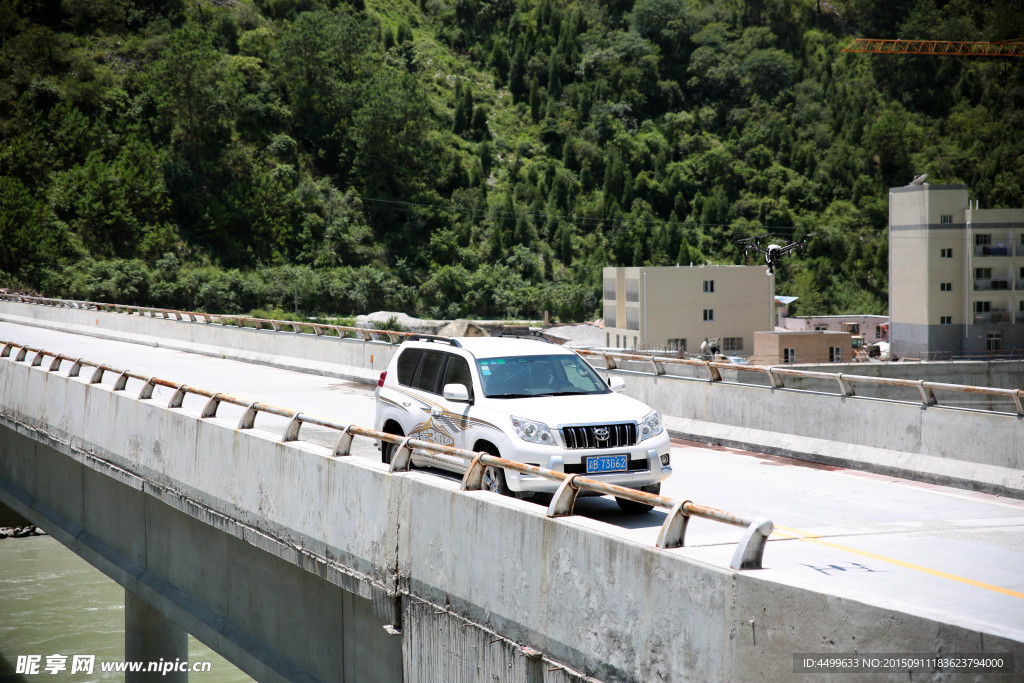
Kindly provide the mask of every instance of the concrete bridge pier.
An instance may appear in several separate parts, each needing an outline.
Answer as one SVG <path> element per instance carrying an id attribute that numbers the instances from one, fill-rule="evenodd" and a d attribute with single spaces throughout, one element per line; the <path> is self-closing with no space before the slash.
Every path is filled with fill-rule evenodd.
<path id="1" fill-rule="evenodd" d="M 150 681 L 158 681 L 172 683 L 186 683 L 188 679 L 187 665 L 188 659 L 188 634 L 158 610 L 129 590 L 125 590 L 125 662 L 142 662 L 144 670 L 139 672 L 126 672 L 126 683 L 142 683 Z M 146 671 L 150 663 L 159 670 Z"/>

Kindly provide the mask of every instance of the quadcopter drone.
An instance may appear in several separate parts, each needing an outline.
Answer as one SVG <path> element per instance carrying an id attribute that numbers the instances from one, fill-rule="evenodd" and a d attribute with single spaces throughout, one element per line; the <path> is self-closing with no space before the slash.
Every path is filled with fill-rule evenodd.
<path id="1" fill-rule="evenodd" d="M 781 246 L 777 244 L 761 245 L 760 240 L 771 236 L 765 235 L 738 240 L 739 243 L 744 245 L 744 253 L 763 253 L 767 267 L 766 274 L 770 276 L 774 271 L 775 267 L 779 265 L 783 256 L 795 250 L 802 251 L 806 246 L 809 238 L 817 233 L 807 233 L 800 240 Z"/>

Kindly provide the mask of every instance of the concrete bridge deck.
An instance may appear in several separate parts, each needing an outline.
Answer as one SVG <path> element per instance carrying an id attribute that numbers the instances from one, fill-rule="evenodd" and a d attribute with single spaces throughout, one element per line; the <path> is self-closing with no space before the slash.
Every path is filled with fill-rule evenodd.
<path id="1" fill-rule="evenodd" d="M 663 493 L 753 516 L 771 518 L 777 525 L 765 552 L 764 569 L 749 574 L 765 594 L 762 608 L 789 613 L 765 615 L 765 624 L 755 617 L 733 623 L 733 638 L 756 643 L 759 638 L 775 641 L 775 661 L 763 672 L 786 673 L 780 662 L 799 653 L 886 653 L 1002 651 L 1017 655 L 1016 672 L 1024 668 L 1024 501 L 925 483 L 676 440 L 673 450 L 674 473 Z M 372 389 L 365 384 L 186 353 L 0 322 L 0 338 L 117 367 L 358 424 L 372 424 Z M 623 515 L 609 499 L 580 499 L 575 517 L 559 522 L 604 536 L 652 546 L 664 515 L 658 511 L 644 516 Z M 686 535 L 687 547 L 665 552 L 707 567 L 726 568 L 739 534 L 736 530 L 694 518 Z M 304 426 L 302 438 L 331 449 L 337 435 Z M 377 466 L 379 453 L 368 441 L 357 440 L 354 455 Z M 806 599 L 807 592 L 833 597 L 836 614 L 815 614 L 822 602 Z M 604 589 L 599 565 L 582 577 L 596 592 Z M 785 638 L 775 628 L 781 621 L 800 634 L 816 633 L 814 639 Z M 233 429 L 240 417 L 224 406 L 215 421 Z M 270 432 L 284 431 L 286 421 L 267 418 L 260 428 Z M 453 483 L 436 473 L 418 472 L 406 476 L 418 479 Z M 166 404 L 170 392 L 158 388 L 153 402 Z M 675 586 L 664 586 L 666 600 L 671 600 Z M 530 503 L 504 501 L 519 510 Z M 201 403 L 183 407 L 198 414 Z M 879 627 L 879 614 L 890 622 Z M 637 579 L 657 582 L 656 575 Z M 821 630 L 807 627 L 819 621 Z"/>

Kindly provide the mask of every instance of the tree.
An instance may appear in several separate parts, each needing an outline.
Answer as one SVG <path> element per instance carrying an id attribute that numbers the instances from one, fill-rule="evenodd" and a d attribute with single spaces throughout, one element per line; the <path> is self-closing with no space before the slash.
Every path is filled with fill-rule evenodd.
<path id="1" fill-rule="evenodd" d="M 296 119 L 296 131 L 298 138 L 313 149 L 324 149 L 330 159 L 342 154 L 345 130 L 353 111 L 358 105 L 366 68 L 365 63 L 372 28 L 359 18 L 340 9 L 336 12 L 322 11 L 301 13 L 287 26 L 275 49 L 275 74 Z"/>
<path id="2" fill-rule="evenodd" d="M 362 187 L 363 194 L 373 197 L 408 197 L 415 193 L 417 186 L 427 180 L 429 152 L 424 143 L 430 126 L 431 108 L 418 80 L 409 72 L 386 68 L 376 73 L 363 92 L 361 105 L 355 113 L 351 135 L 352 143 L 356 151 L 353 162 L 354 181 Z"/>
<path id="3" fill-rule="evenodd" d="M 528 93 L 525 80 L 526 76 L 526 54 L 523 48 L 520 46 L 515 53 L 510 66 L 509 77 L 509 90 L 513 96 L 513 100 L 517 102 L 521 101 L 526 97 Z"/>
<path id="4" fill-rule="evenodd" d="M 68 250 L 63 238 L 67 235 L 48 221 L 49 215 L 44 203 L 34 197 L 27 187 L 16 178 L 0 175 L 0 273 L 12 275 L 31 281 L 37 278 L 40 269 L 55 265 L 58 258 Z"/>
<path id="5" fill-rule="evenodd" d="M 213 46 L 211 36 L 198 26 L 189 23 L 171 34 L 167 47 L 149 69 L 148 86 L 171 131 L 171 142 L 186 162 L 202 166 L 210 161 L 211 152 L 219 148 L 227 133 L 226 115 L 229 105 L 223 85 L 225 78 L 225 63 L 222 56 Z"/>

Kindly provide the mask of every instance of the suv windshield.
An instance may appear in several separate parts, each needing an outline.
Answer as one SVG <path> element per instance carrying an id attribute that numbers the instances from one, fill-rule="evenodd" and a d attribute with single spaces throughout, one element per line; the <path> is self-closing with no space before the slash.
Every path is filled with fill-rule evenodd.
<path id="1" fill-rule="evenodd" d="M 514 356 L 478 359 L 477 364 L 485 396 L 492 398 L 515 398 L 533 396 L 553 396 L 609 393 L 609 388 L 597 373 L 577 355 L 573 354 Z"/>

